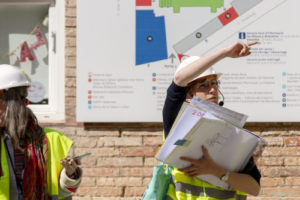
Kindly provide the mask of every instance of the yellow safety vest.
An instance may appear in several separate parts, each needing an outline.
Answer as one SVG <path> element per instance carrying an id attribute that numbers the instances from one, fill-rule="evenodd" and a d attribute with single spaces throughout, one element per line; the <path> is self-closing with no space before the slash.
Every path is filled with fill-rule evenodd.
<path id="1" fill-rule="evenodd" d="M 62 167 L 61 163 L 60 165 L 60 160 L 66 157 L 72 145 L 72 141 L 65 136 L 61 133 L 51 129 L 44 127 L 44 131 L 46 134 L 47 139 L 48 143 L 47 166 L 47 176 L 48 192 L 51 197 L 57 197 L 60 199 L 64 198 L 58 195 L 59 193 L 59 177 Z"/>
<path id="2" fill-rule="evenodd" d="M 219 200 L 223 199 L 230 200 L 244 200 L 247 198 L 247 194 L 237 190 L 233 190 L 229 191 L 219 187 L 214 186 L 197 178 L 194 178 L 186 175 L 182 172 L 175 168 L 172 171 L 173 180 L 170 184 L 167 194 L 167 200 Z"/>
<path id="3" fill-rule="evenodd" d="M 188 176 L 183 173 L 176 168 L 172 168 L 172 180 L 167 191 L 166 200 L 223 200 L 221 199 L 228 200 L 247 200 L 247 194 L 238 190 L 232 189 L 234 190 L 229 191 L 219 187 L 217 187 L 199 179 Z M 165 135 L 163 132 L 163 141 L 165 141 Z"/>
<path id="4" fill-rule="evenodd" d="M 10 181 L 9 166 L 7 160 L 3 137 L 0 136 L 1 148 L 1 164 L 0 162 L 2 169 L 2 175 L 0 178 L 0 199 L 7 200 L 9 200 L 9 194 Z"/>
<path id="5" fill-rule="evenodd" d="M 54 199 L 63 199 L 63 197 L 59 196 L 59 178 L 62 167 L 60 160 L 66 157 L 72 145 L 72 141 L 65 136 L 61 133 L 51 129 L 44 127 L 44 133 L 46 134 L 48 145 L 47 164 L 46 162 L 47 168 L 47 176 L 48 194 Z M 0 177 L 0 200 L 9 200 L 9 169 L 7 161 L 3 138 L 1 136 L 1 161 L 3 176 Z"/>

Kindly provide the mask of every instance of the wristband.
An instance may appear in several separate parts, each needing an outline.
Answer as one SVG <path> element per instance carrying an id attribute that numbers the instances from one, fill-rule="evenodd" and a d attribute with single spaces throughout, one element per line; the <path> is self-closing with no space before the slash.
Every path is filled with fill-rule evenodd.
<path id="1" fill-rule="evenodd" d="M 225 174 L 219 179 L 224 182 L 228 181 L 230 173 L 231 172 L 227 170 Z"/>

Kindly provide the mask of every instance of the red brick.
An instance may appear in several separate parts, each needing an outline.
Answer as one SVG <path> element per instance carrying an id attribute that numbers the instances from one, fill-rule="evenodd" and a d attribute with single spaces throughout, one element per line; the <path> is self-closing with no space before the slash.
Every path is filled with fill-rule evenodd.
<path id="1" fill-rule="evenodd" d="M 158 146 L 162 144 L 163 142 L 163 137 L 161 136 L 158 136 L 154 137 L 144 137 L 144 139 L 143 144 L 147 146 Z"/>
<path id="2" fill-rule="evenodd" d="M 66 9 L 65 16 L 68 17 L 76 17 L 76 8 L 70 7 Z"/>
<path id="3" fill-rule="evenodd" d="M 76 109 L 74 109 L 74 106 L 65 106 L 65 109 L 66 115 L 71 116 L 76 116 Z"/>
<path id="4" fill-rule="evenodd" d="M 97 166 L 106 166 L 106 167 L 110 166 L 114 167 L 119 166 L 142 166 L 143 164 L 143 159 L 140 157 L 131 157 L 133 158 L 125 157 L 120 157 L 116 158 L 112 157 L 114 158 L 99 158 L 97 161 Z"/>
<path id="5" fill-rule="evenodd" d="M 65 56 L 65 62 L 67 67 L 76 67 L 76 57 L 72 56 Z"/>
<path id="6" fill-rule="evenodd" d="M 96 147 L 97 141 L 95 138 L 89 137 L 91 138 L 87 137 L 77 137 L 74 143 L 76 144 L 73 144 L 77 147 L 86 147 L 91 148 Z"/>
<path id="7" fill-rule="evenodd" d="M 79 187 L 77 194 L 79 195 L 83 195 L 85 196 L 89 195 L 94 196 L 113 197 L 122 196 L 123 190 L 123 188 L 121 187 Z"/>
<path id="8" fill-rule="evenodd" d="M 123 192 L 123 187 L 98 187 L 97 197 L 98 196 L 111 197 L 115 197 L 122 196 Z"/>
<path id="9" fill-rule="evenodd" d="M 267 187 L 282 186 L 284 185 L 284 178 L 274 178 L 262 177 L 260 181 L 262 187 L 266 187 L 267 185 Z"/>
<path id="10" fill-rule="evenodd" d="M 147 128 L 143 129 L 136 129 L 132 130 L 126 129 L 122 131 L 122 135 L 125 136 L 162 136 L 163 134 L 163 133 L 162 129 L 158 130 L 154 129 L 153 131 L 148 130 L 147 132 Z"/>
<path id="11" fill-rule="evenodd" d="M 90 195 L 93 196 L 97 195 L 98 188 L 96 187 L 79 187 L 75 195 L 84 196 Z"/>
<path id="12" fill-rule="evenodd" d="M 288 166 L 294 166 L 298 165 L 299 167 L 300 163 L 300 158 L 298 157 L 285 157 L 284 160 L 284 164 Z"/>
<path id="13" fill-rule="evenodd" d="M 78 128 L 77 131 L 77 135 L 82 136 L 88 137 L 93 136 L 98 136 L 96 137 L 105 136 L 114 136 L 118 137 L 119 136 L 119 132 L 118 129 L 107 129 L 103 130 L 99 128 L 100 129 L 94 130 L 88 130 L 88 129 L 86 130 L 82 128 Z"/>
<path id="14" fill-rule="evenodd" d="M 84 176 L 89 177 L 103 177 L 107 176 L 110 177 L 115 176 L 113 177 L 118 176 L 119 176 L 120 172 L 119 168 L 83 168 L 83 170 Z"/>
<path id="15" fill-rule="evenodd" d="M 66 97 L 65 100 L 65 105 L 68 106 L 76 106 L 76 98 L 74 97 Z M 75 130 L 74 133 L 76 133 Z"/>
<path id="16" fill-rule="evenodd" d="M 111 148 L 75 148 L 75 153 L 76 155 L 80 155 L 86 153 L 91 153 L 93 157 L 94 156 L 97 157 L 101 156 L 102 157 L 106 157 L 119 156 L 120 154 L 119 149 L 113 147 Z"/>
<path id="17" fill-rule="evenodd" d="M 65 56 L 76 56 L 76 47 L 69 47 L 65 49 Z"/>
<path id="18" fill-rule="evenodd" d="M 94 177 L 87 177 L 83 176 L 82 181 L 80 185 L 80 187 L 95 187 L 96 185 L 96 178 Z"/>
<path id="19" fill-rule="evenodd" d="M 99 148 L 101 146 L 141 146 L 142 144 L 142 138 L 140 137 L 102 137 L 98 139 L 98 144 Z"/>
<path id="20" fill-rule="evenodd" d="M 249 195 L 247 196 L 247 200 L 285 200 L 285 197 L 284 199 L 282 198 L 268 197 L 256 197 Z"/>
<path id="21" fill-rule="evenodd" d="M 297 188 L 291 187 L 278 187 L 274 188 L 263 188 L 263 193 L 261 194 L 265 195 L 277 197 L 299 197 L 300 195 L 300 187 L 295 187 Z"/>
<path id="22" fill-rule="evenodd" d="M 76 27 L 76 18 L 68 17 L 65 19 L 65 26 L 68 27 Z"/>
<path id="23" fill-rule="evenodd" d="M 65 34 L 67 39 L 70 37 L 76 37 L 76 33 L 77 29 L 73 27 L 68 27 L 66 28 L 65 29 Z"/>
<path id="24" fill-rule="evenodd" d="M 285 185 L 298 186 L 300 186 L 300 177 L 287 177 L 285 183 Z"/>
<path id="25" fill-rule="evenodd" d="M 66 0 L 65 4 L 67 8 L 76 7 L 76 0 Z"/>
<path id="26" fill-rule="evenodd" d="M 76 132 L 76 129 L 73 127 L 51 127 L 47 126 L 47 127 L 52 128 L 62 133 L 67 136 L 74 136 Z"/>
<path id="27" fill-rule="evenodd" d="M 65 96 L 68 97 L 76 97 L 76 89 L 74 88 L 65 88 Z M 74 106 L 73 109 L 74 111 Z"/>
<path id="28" fill-rule="evenodd" d="M 283 146 L 283 138 L 278 136 L 276 137 L 264 137 L 263 140 L 264 144 L 268 146 Z"/>
<path id="29" fill-rule="evenodd" d="M 98 178 L 97 179 L 97 186 L 114 186 L 115 184 L 115 178 L 109 177 L 100 177 Z"/>
<path id="30" fill-rule="evenodd" d="M 272 166 L 283 166 L 284 162 L 284 158 L 280 157 L 262 157 L 258 158 L 257 162 L 256 160 L 257 165 Z"/>
<path id="31" fill-rule="evenodd" d="M 93 200 L 92 197 L 86 196 L 88 197 L 76 196 L 73 195 L 72 198 L 72 200 Z M 76 194 L 75 193 L 75 195 L 76 195 Z"/>
<path id="32" fill-rule="evenodd" d="M 65 75 L 67 79 L 67 77 L 76 77 L 76 68 L 74 67 L 66 67 Z"/>
<path id="33" fill-rule="evenodd" d="M 300 136 L 300 131 L 297 131 L 297 127 L 296 130 L 294 130 L 291 128 L 290 127 L 288 132 L 290 137 L 291 136 Z"/>
<path id="34" fill-rule="evenodd" d="M 72 47 L 76 47 L 76 38 L 72 38 L 70 37 L 66 39 L 66 48 Z"/>
<path id="35" fill-rule="evenodd" d="M 145 167 L 135 168 L 137 167 L 129 168 L 124 168 L 124 167 L 120 169 L 120 176 L 138 177 L 151 177 L 153 172 L 153 167 Z"/>
<path id="36" fill-rule="evenodd" d="M 66 77 L 66 79 L 65 86 L 69 88 L 76 88 L 76 78 L 72 77 Z"/>
<path id="37" fill-rule="evenodd" d="M 155 156 L 156 152 L 158 151 L 158 147 L 154 148 L 156 147 L 128 147 L 124 148 L 120 148 L 120 152 L 122 156 L 147 156 L 151 157 Z"/>
<path id="38" fill-rule="evenodd" d="M 157 165 L 161 162 L 157 161 L 155 158 L 149 157 L 151 158 L 145 158 L 144 165 L 147 166 L 152 166 L 152 167 Z"/>
<path id="39" fill-rule="evenodd" d="M 79 124 L 76 122 L 76 115 L 72 115 L 74 116 L 66 114 L 65 119 L 65 124 L 71 126 L 75 126 Z"/>
<path id="40" fill-rule="evenodd" d="M 272 131 L 266 130 L 268 131 L 264 131 L 260 134 L 263 136 L 276 136 L 274 137 L 278 136 L 282 136 L 286 134 L 287 134 L 287 130 L 278 130 Z"/>
<path id="41" fill-rule="evenodd" d="M 290 138 L 285 138 L 284 142 L 286 146 L 300 146 L 300 137 L 288 137 Z"/>
<path id="42" fill-rule="evenodd" d="M 265 147 L 262 154 L 264 156 L 299 156 L 300 154 L 300 147 L 291 147 L 287 148 L 281 147 Z"/>
<path id="43" fill-rule="evenodd" d="M 142 185 L 142 178 L 138 177 L 116 177 L 112 178 L 108 177 L 101 177 L 97 179 L 97 186 L 138 186 Z"/>
<path id="44" fill-rule="evenodd" d="M 81 164 L 82 166 L 91 168 L 92 167 L 96 167 L 97 159 L 96 157 L 90 157 L 92 156 L 88 157 L 87 157 L 81 160 Z M 82 155 L 80 154 L 75 154 L 78 155 Z M 76 148 L 75 150 L 77 150 Z"/>
<path id="45" fill-rule="evenodd" d="M 131 197 L 135 196 L 139 196 L 141 197 L 144 193 L 147 187 L 145 186 L 141 186 L 143 187 L 125 187 L 125 194 L 124 196 L 126 197 L 131 196 Z"/>
<path id="46" fill-rule="evenodd" d="M 263 169 L 262 168 L 261 172 L 263 176 L 272 177 L 282 177 L 295 176 L 299 176 L 300 174 L 300 168 L 298 167 L 268 167 Z"/>

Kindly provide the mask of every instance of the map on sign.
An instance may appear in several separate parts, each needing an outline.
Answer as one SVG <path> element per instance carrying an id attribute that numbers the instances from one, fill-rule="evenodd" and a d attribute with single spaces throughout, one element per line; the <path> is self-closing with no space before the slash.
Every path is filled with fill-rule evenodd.
<path id="1" fill-rule="evenodd" d="M 123 1 L 119 0 L 77 0 L 77 120 L 89 122 L 162 122 L 162 112 L 167 89 L 171 82 L 176 68 L 181 61 L 191 55 L 205 56 L 238 40 L 248 41 L 257 41 L 261 43 L 252 47 L 252 54 L 248 57 L 237 59 L 225 59 L 215 65 L 216 70 L 223 73 L 221 80 L 221 89 L 225 97 L 225 107 L 247 114 L 250 121 L 298 121 L 297 116 L 292 113 L 300 109 L 300 77 L 299 62 L 297 58 L 297 51 L 294 46 L 300 39 L 300 28 L 296 22 L 300 15 L 297 9 L 300 7 L 300 2 L 295 0 L 149 0 Z"/>
<path id="2" fill-rule="evenodd" d="M 206 39 L 225 26 L 234 20 L 246 13 L 264 0 L 254 0 L 246 2 L 245 0 L 236 0 L 231 3 L 232 7 L 225 9 L 224 5 L 224 0 L 189 0 L 185 1 L 175 0 L 172 1 L 168 0 L 159 0 L 159 8 L 166 8 L 173 7 L 173 13 L 180 13 L 180 7 L 210 7 L 211 13 L 216 13 L 218 8 L 224 8 L 224 11 L 220 14 L 195 30 L 174 44 L 173 47 L 177 54 L 179 59 L 183 57 L 185 53 L 203 41 L 207 41 Z M 136 15 L 136 64 L 138 65 L 165 59 L 167 59 L 167 49 L 165 24 L 164 16 L 155 17 L 155 10 L 145 10 L 144 6 L 149 6 L 150 9 L 152 5 L 152 0 L 137 0 L 136 3 L 137 8 Z M 240 37 L 245 37 L 245 33 L 241 33 Z M 138 6 L 143 6 L 140 10 Z"/>

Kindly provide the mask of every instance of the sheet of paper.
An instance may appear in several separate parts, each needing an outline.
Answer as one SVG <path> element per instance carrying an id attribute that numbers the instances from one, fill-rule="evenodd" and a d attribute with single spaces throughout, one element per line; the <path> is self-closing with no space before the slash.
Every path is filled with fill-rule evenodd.
<path id="1" fill-rule="evenodd" d="M 206 111 L 218 117 L 219 118 L 224 120 L 238 127 L 242 128 L 244 125 L 248 117 L 248 116 L 241 113 L 236 112 L 232 110 L 220 106 L 201 99 L 197 97 L 194 97 L 191 101 L 191 103 L 189 104 L 197 106 L 202 110 Z"/>
<path id="2" fill-rule="evenodd" d="M 176 119 L 169 134 L 160 150 L 157 154 L 156 157 L 163 160 L 173 151 L 176 146 L 177 145 L 174 145 L 177 141 L 184 138 L 194 126 L 198 121 L 205 113 L 201 111 L 198 111 L 198 109 L 195 109 L 188 105 L 184 108 L 183 107 L 183 112 L 180 113 Z M 195 110 L 199 112 L 195 114 Z M 175 134 L 172 133 L 177 133 Z"/>
<path id="3" fill-rule="evenodd" d="M 185 136 L 175 137 L 176 132 L 173 132 L 174 135 L 170 143 L 164 144 L 161 150 L 172 148 L 172 150 L 164 160 L 167 163 L 177 168 L 183 168 L 188 166 L 191 164 L 178 158 L 182 156 L 198 159 L 202 157 L 202 153 L 201 146 L 204 144 L 213 160 L 219 165 L 231 171 L 238 171 L 252 152 L 260 140 L 259 138 L 241 129 L 235 127 L 220 120 L 214 120 L 203 117 Z M 179 125 L 182 130 L 182 123 Z M 178 141 L 182 141 L 179 145 Z"/>

